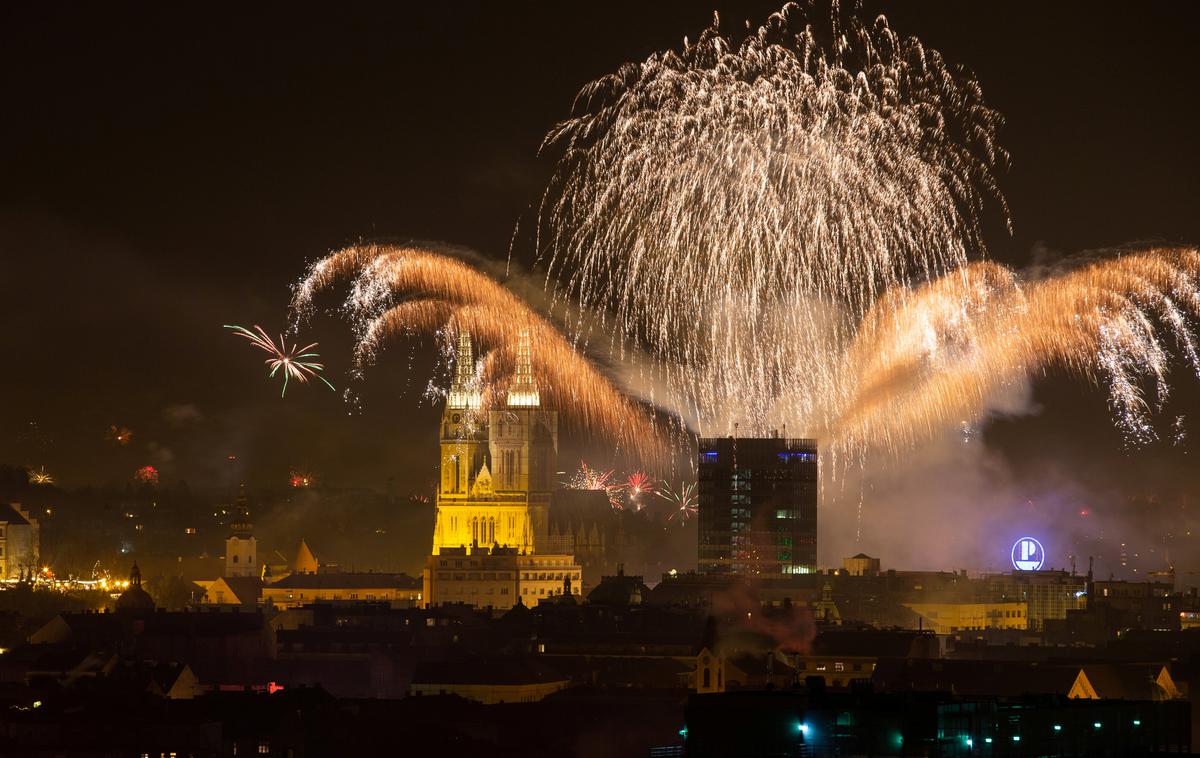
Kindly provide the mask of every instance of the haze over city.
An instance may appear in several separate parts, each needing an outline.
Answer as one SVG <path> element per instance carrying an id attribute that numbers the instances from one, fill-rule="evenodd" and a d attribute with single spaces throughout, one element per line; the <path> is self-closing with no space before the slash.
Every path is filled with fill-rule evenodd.
<path id="1" fill-rule="evenodd" d="M 726 690 L 793 689 L 813 710 L 856 677 L 804 679 L 851 648 L 887 670 L 882 637 L 832 643 L 850 628 L 906 636 L 904 659 L 992 659 L 971 645 L 1094 649 L 1093 663 L 1150 665 L 1164 692 L 1099 695 L 1101 702 L 1184 699 L 1192 622 L 1200 612 L 1200 478 L 1193 460 L 1200 414 L 1200 215 L 1193 39 L 1200 9 L 1183 3 L 1104 8 L 1092 3 L 672 2 L 484 3 L 224 8 L 12 5 L 0 11 L 7 101 L 0 214 L 0 326 L 6 338 L 0 431 L 0 598 L 0 656 L 24 650 L 13 708 L 69 696 L 75 675 L 43 675 L 33 662 L 55 644 L 138 671 L 156 652 L 194 675 L 194 695 L 322 688 L 334 698 L 403 703 L 422 692 L 493 705 L 510 698 L 567 705 L 580 686 L 645 687 L 663 724 L 612 754 L 721 754 L 725 732 L 690 738 Z M 203 661 L 75 624 L 107 610 L 177 618 L 268 643 L 261 651 Z M 671 629 L 680 671 L 633 684 L 614 668 L 592 671 L 593 644 L 636 645 L 607 609 L 645 607 L 639 630 Z M 306 658 L 323 624 L 369 626 L 383 635 L 362 649 L 394 657 L 339 680 Z M 1037 693 L 1082 698 L 1082 658 L 1059 651 L 1067 681 Z M 455 613 L 448 642 L 386 637 L 402 625 L 437 624 Z M 496 681 L 441 681 L 461 660 L 495 664 Z M 871 684 L 879 694 L 924 689 L 882 674 Z M 1178 635 L 1146 654 L 1129 632 Z M 958 754 L 926 734 L 920 754 Z M 447 667 L 434 673 L 412 663 L 421 653 Z M 735 660 L 772 660 L 761 676 Z M 505 697 L 467 687 L 517 686 Z M 570 636 L 590 623 L 596 641 Z"/>

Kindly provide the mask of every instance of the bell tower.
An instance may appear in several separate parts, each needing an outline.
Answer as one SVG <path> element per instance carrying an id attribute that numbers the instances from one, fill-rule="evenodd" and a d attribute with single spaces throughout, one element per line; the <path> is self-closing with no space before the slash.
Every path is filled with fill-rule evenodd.
<path id="1" fill-rule="evenodd" d="M 226 539 L 225 573 L 226 577 L 243 576 L 259 576 L 260 568 L 257 561 L 256 548 L 256 539 L 253 535 L 253 526 L 250 520 L 248 505 L 244 484 L 241 484 L 235 506 L 236 517 L 231 526 L 231 535 Z"/>
<path id="2" fill-rule="evenodd" d="M 492 463 L 493 487 L 497 493 L 512 492 L 524 495 L 528 504 L 531 533 L 528 538 L 536 541 L 547 533 L 548 511 L 557 460 L 557 411 L 541 408 L 539 389 L 532 368 L 532 348 L 530 331 L 526 329 L 519 334 L 514 375 L 507 393 L 505 408 L 489 410 L 489 447 Z"/>
<path id="3" fill-rule="evenodd" d="M 448 395 L 442 419 L 439 499 L 466 499 L 470 494 L 474 481 L 484 463 L 486 434 L 485 420 L 480 410 L 481 398 L 476 378 L 470 334 L 465 331 L 460 332 L 455 365 L 455 377 Z"/>

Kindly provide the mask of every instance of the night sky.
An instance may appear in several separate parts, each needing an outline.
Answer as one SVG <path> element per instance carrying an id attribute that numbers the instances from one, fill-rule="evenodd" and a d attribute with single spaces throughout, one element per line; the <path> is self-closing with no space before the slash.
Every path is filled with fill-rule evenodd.
<path id="1" fill-rule="evenodd" d="M 539 142 L 587 81 L 701 32 L 716 7 L 729 31 L 763 19 L 777 4 L 692 2 L 354 4 L 351 8 L 297 4 L 202 6 L 183 4 L 6 4 L 0 12 L 0 68 L 5 104 L 0 130 L 0 327 L 4 331 L 0 462 L 48 467 L 66 487 L 127 481 L 139 465 L 157 465 L 165 482 L 222 483 L 227 454 L 240 456 L 245 480 L 259 487 L 283 486 L 289 466 L 304 465 L 329 485 L 419 490 L 434 479 L 437 409 L 422 397 L 429 374 L 429 348 L 397 348 L 369 375 L 357 414 L 323 386 L 295 387 L 282 401 L 254 352 L 220 328 L 230 322 L 282 329 L 290 284 L 322 253 L 359 239 L 428 239 L 466 246 L 503 261 L 514 229 L 538 198 L 553 161 L 538 155 Z M 867 7 L 886 11 L 893 25 L 976 72 L 988 102 L 1007 117 L 1001 138 L 1013 158 L 999 180 L 1013 211 L 1011 237 L 991 208 L 987 236 L 991 256 L 1014 267 L 1081 250 L 1146 241 L 1200 243 L 1200 152 L 1196 145 L 1199 5 L 1180 3 L 1106 5 L 1072 2 L 909 2 Z M 1035 386 L 1036 414 L 993 422 L 983 438 L 991 463 L 1039 493 L 1055 481 L 1082 497 L 1188 492 L 1199 483 L 1185 445 L 1127 449 L 1110 421 L 1102 391 L 1052 376 Z M 330 315 L 310 329 L 340 389 L 350 358 L 349 329 Z M 1185 414 L 1200 445 L 1200 385 L 1181 371 L 1159 428 Z M 112 423 L 133 429 L 133 443 L 118 449 L 103 438 Z"/>

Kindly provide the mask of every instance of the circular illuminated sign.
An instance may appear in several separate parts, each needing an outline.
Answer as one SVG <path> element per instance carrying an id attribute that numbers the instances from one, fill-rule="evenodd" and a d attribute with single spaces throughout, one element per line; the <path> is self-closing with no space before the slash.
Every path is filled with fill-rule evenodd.
<path id="1" fill-rule="evenodd" d="M 1021 537 L 1013 545 L 1011 551 L 1011 561 L 1015 569 L 1025 571 L 1035 571 L 1041 569 L 1045 560 L 1044 548 L 1037 539 L 1030 537 Z"/>

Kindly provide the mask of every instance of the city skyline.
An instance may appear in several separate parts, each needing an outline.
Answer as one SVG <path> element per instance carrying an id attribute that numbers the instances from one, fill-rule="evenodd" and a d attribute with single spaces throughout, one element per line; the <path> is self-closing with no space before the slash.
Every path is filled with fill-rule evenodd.
<path id="1" fill-rule="evenodd" d="M 23 399 L 4 410 L 5 462 L 47 468 L 63 488 L 126 483 L 143 466 L 154 465 L 165 488 L 186 481 L 197 489 L 224 490 L 233 476 L 260 490 L 283 489 L 295 469 L 310 472 L 321 485 L 420 494 L 434 481 L 437 405 L 424 400 L 434 350 L 398 348 L 378 362 L 354 406 L 335 394 L 297 386 L 283 399 L 220 325 L 230 321 L 283 329 L 289 284 L 322 254 L 357 239 L 428 239 L 475 249 L 491 271 L 503 271 L 514 226 L 527 220 L 554 161 L 537 155 L 538 144 L 585 81 L 701 32 L 710 21 L 710 5 L 677 4 L 640 13 L 576 8 L 549 16 L 533 10 L 392 11 L 411 45 L 391 40 L 387 23 L 348 11 L 323 26 L 302 15 L 284 20 L 292 34 L 254 35 L 269 19 L 251 16 L 239 32 L 201 23 L 192 32 L 194 46 L 178 46 L 135 25 L 118 32 L 130 43 L 89 70 L 86 15 L 62 30 L 35 9 L 9 11 L 31 41 L 54 27 L 61 54 L 53 66 L 15 65 L 17 92 L 41 91 L 8 139 L 23 149 L 9 158 L 12 181 L 5 195 L 4 246 L 25 251 L 5 281 L 9 332 L 22 368 L 5 374 L 10 396 Z M 894 25 L 971 69 L 1006 122 L 1000 137 L 1013 158 L 997 179 L 1011 206 L 1014 232 L 1009 238 L 995 214 L 982 216 L 993 259 L 1020 268 L 1082 250 L 1153 239 L 1187 243 L 1200 237 L 1186 200 L 1196 192 L 1184 124 L 1193 105 L 1168 98 L 1193 65 L 1162 37 L 1189 27 L 1190 9 L 1157 7 L 1130 21 L 1068 5 L 1044 11 L 1030 4 L 1013 13 L 938 4 L 884 9 Z M 1170 409 L 1158 419 L 1165 440 L 1129 450 L 1111 422 L 1103 392 L 1062 376 L 1039 382 L 1012 406 L 1017 415 L 987 424 L 968 463 L 978 486 L 994 489 L 1016 519 L 1030 501 L 1042 508 L 1038 524 L 1086 507 L 1122 525 L 1121 508 L 1134 494 L 1172 498 L 1196 485 L 1186 445 L 1170 445 L 1174 418 L 1195 418 L 1196 383 L 1181 370 Z M 303 336 L 320 342 L 328 377 L 341 390 L 352 359 L 345 333 L 327 318 Z M 1118 57 L 1088 68 L 1097 40 L 1121 40 L 1154 76 L 1148 84 Z M 878 537 L 895 506 L 868 493 L 865 513 L 882 521 L 861 545 L 886 554 L 894 546 Z M 839 547 L 859 545 L 860 519 L 839 519 L 842 509 L 821 521 Z M 960 451 L 932 448 L 913 454 L 923 470 L 963 469 Z M 717 5 L 727 28 L 764 18 L 773 4 Z M 563 459 L 581 458 L 605 469 L 614 464 L 583 439 L 565 440 Z M 905 479 L 895 489 L 918 501 L 931 493 Z M 105 440 L 111 427 L 133 430 L 128 445 Z M 862 486 L 866 493 L 895 477 L 894 467 Z M 587 45 L 570 45 L 568 30 L 585 29 Z M 94 21 L 119 26 L 120 12 L 107 12 Z M 79 276 L 51 275 L 59 260 Z M 520 30 L 524 44 L 514 47 L 500 41 Z M 1034 54 L 1010 56 L 1014 38 Z M 158 54 L 160 66 L 143 66 L 145 52 Z M 85 380 L 71 360 L 96 368 Z M 211 48 L 231 51 L 218 61 L 204 55 Z M 514 264 L 528 264 L 518 242 Z M 264 38 L 272 51 L 252 53 Z"/>

